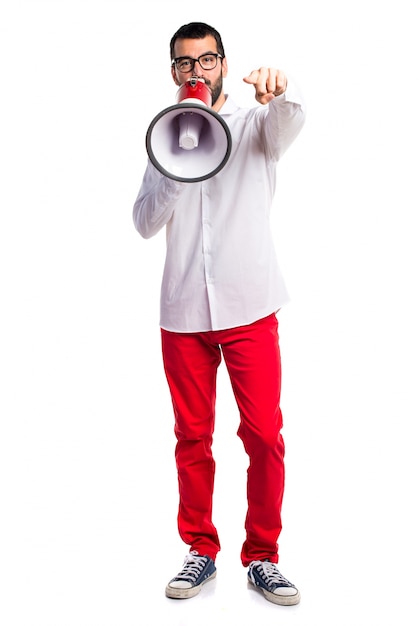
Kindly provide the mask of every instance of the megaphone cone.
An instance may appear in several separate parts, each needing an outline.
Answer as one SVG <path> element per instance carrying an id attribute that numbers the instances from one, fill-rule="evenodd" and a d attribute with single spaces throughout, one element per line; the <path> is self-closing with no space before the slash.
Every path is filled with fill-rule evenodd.
<path id="1" fill-rule="evenodd" d="M 211 92 L 202 79 L 192 78 L 181 86 L 177 94 L 177 104 L 164 109 L 152 120 L 146 135 L 146 147 L 150 160 L 159 171 L 171 179 L 184 182 L 197 182 L 208 179 L 216 174 L 227 164 L 231 151 L 231 137 L 229 129 L 222 117 L 210 108 L 211 98 Z"/>

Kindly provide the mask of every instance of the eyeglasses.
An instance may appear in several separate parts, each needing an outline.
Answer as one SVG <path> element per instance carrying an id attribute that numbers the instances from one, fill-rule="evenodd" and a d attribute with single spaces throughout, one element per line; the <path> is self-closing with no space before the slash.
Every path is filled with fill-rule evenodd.
<path id="1" fill-rule="evenodd" d="M 175 58 L 172 62 L 172 66 L 175 66 L 177 70 L 183 73 L 187 73 L 192 71 L 196 62 L 198 62 L 200 66 L 203 70 L 210 70 L 214 69 L 217 65 L 218 59 L 223 59 L 224 57 L 222 55 L 213 53 L 207 53 L 200 56 L 196 59 L 189 57 L 181 57 Z"/>

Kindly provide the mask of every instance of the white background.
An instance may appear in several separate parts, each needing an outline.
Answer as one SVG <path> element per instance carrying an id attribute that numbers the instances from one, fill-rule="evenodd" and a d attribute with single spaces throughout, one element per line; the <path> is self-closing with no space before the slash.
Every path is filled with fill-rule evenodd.
<path id="1" fill-rule="evenodd" d="M 417 351 L 417 125 L 416 32 L 412 4 L 406 1 L 294 2 L 179 4 L 170 0 L 97 0 L 5 1 L 0 8 L 1 137 L 0 240 L 1 283 L 0 584 L 0 621 L 3 626 L 128 626 L 142 624 L 253 624 L 264 619 L 286 625 L 416 625 L 417 539 L 416 487 Z M 197 20 L 207 21 L 221 32 L 230 66 L 224 89 L 243 105 L 253 105 L 253 88 L 242 83 L 243 76 L 262 65 L 282 67 L 299 82 L 309 106 L 306 126 L 279 166 L 279 183 L 272 220 L 280 261 L 293 301 L 280 313 L 287 475 L 280 569 L 301 589 L 302 603 L 293 609 L 274 606 L 246 587 L 246 573 L 239 561 L 244 524 L 246 459 L 237 436 L 238 416 L 223 365 L 220 369 L 215 453 L 218 466 L 214 514 L 222 542 L 217 579 L 193 600 L 176 602 L 164 598 L 164 585 L 179 570 L 187 549 L 178 539 L 176 526 L 177 492 L 171 406 L 161 365 L 158 320 L 159 285 L 164 255 L 164 233 L 147 242 L 134 231 L 131 214 L 146 162 L 145 133 L 153 116 L 173 103 L 176 89 L 169 72 L 169 40 L 180 24 Z"/>

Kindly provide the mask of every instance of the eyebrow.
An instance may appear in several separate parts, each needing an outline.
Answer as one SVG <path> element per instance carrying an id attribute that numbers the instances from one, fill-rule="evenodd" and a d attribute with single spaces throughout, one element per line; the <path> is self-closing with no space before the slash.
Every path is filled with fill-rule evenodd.
<path id="1" fill-rule="evenodd" d="M 203 52 L 205 53 L 200 54 L 198 58 L 202 56 L 209 55 L 216 55 L 220 53 L 216 52 L 210 51 Z M 183 59 L 194 58 L 189 55 L 185 55 L 183 56 L 175 57 L 174 60 L 178 60 Z"/>

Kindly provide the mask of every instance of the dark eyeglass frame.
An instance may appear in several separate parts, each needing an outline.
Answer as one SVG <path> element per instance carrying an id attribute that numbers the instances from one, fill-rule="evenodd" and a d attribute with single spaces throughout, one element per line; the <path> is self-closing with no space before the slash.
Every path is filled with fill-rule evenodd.
<path id="1" fill-rule="evenodd" d="M 188 73 L 193 71 L 196 61 L 204 71 L 209 71 L 216 68 L 218 63 L 218 59 L 224 59 L 224 56 L 218 53 L 208 52 L 201 55 L 197 58 L 193 58 L 188 56 L 179 57 L 172 60 L 172 66 L 176 68 L 179 72 L 184 73 Z M 207 56 L 214 56 L 216 60 L 214 65 L 210 68 L 204 68 L 201 62 L 201 59 Z M 178 63 L 185 60 L 189 60 L 192 64 L 191 69 L 187 70 L 182 70 L 178 67 Z"/>

